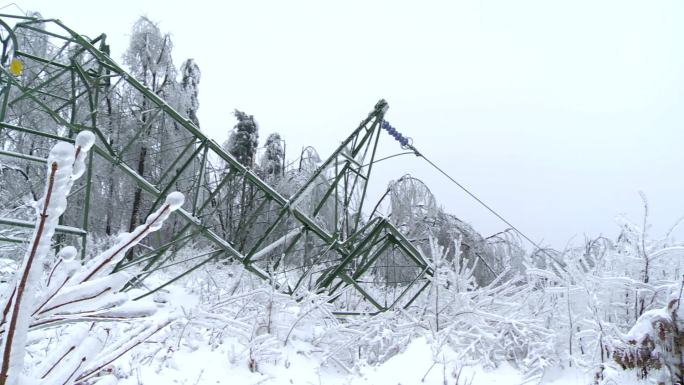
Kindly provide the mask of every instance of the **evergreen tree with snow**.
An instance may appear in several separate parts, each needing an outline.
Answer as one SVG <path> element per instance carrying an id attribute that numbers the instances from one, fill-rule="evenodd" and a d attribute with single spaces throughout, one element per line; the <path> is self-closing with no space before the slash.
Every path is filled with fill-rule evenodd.
<path id="1" fill-rule="evenodd" d="M 248 167 L 252 167 L 254 163 L 254 159 L 258 142 L 258 126 L 253 116 L 245 113 L 236 109 L 233 114 L 239 122 L 234 126 L 234 130 L 231 134 L 226 145 L 226 150 L 242 164 Z"/>
<path id="2" fill-rule="evenodd" d="M 279 133 L 273 133 L 268 136 L 265 145 L 265 151 L 261 159 L 260 166 L 265 177 L 268 178 L 277 178 L 282 174 L 283 170 L 284 155 L 283 141 Z"/>
<path id="3" fill-rule="evenodd" d="M 181 67 L 181 73 L 182 77 L 181 82 L 181 86 L 186 98 L 185 107 L 188 119 L 194 123 L 199 128 L 199 121 L 197 115 L 197 110 L 199 109 L 198 92 L 198 86 L 200 82 L 201 74 L 199 67 L 195 62 L 194 59 L 187 59 Z"/>

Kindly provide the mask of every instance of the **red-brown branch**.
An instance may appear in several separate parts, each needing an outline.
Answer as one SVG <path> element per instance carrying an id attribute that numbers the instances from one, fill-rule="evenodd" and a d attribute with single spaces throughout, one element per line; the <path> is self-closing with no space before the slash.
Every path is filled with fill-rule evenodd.
<path id="1" fill-rule="evenodd" d="M 81 374 L 75 381 L 82 381 L 95 374 L 102 370 L 105 367 L 110 364 L 114 361 L 119 358 L 132 349 L 141 344 L 144 340 L 140 340 L 110 360 L 106 362 L 87 373 Z M 158 327 L 154 332 L 145 338 L 145 340 L 155 334 L 168 325 L 168 322 Z"/>
<path id="2" fill-rule="evenodd" d="M 14 287 L 12 292 L 3 311 L 3 315 L 0 324 L 1 325 L 5 323 L 7 315 L 8 314 L 11 307 L 11 304 L 13 300 L 14 296 L 16 292 L 16 287 Z"/>
<path id="3" fill-rule="evenodd" d="M 110 288 L 112 287 L 108 287 L 96 294 L 91 296 L 78 299 L 59 304 L 55 305 L 40 312 L 39 314 L 42 314 L 60 307 L 75 303 L 92 299 L 96 298 L 102 294 L 112 289 Z"/>
<path id="4" fill-rule="evenodd" d="M 144 229 L 131 239 L 124 245 L 118 249 L 109 257 L 103 261 L 100 265 L 84 278 L 81 282 L 82 283 L 88 280 L 94 276 L 97 272 L 105 266 L 118 254 L 133 244 L 146 233 L 149 229 L 161 216 L 165 212 L 169 209 L 169 205 L 167 203 L 160 212 L 150 223 L 146 225 Z M 4 385 L 1 382 L 0 385 Z"/>
<path id="5" fill-rule="evenodd" d="M 58 166 L 57 162 L 52 162 L 51 169 L 43 210 L 40 215 L 38 228 L 33 243 L 31 251 L 28 257 L 27 263 L 16 290 L 16 298 L 12 307 L 12 313 L 7 332 L 3 354 L 3 359 L 2 366 L 0 370 L 0 385 L 6 385 L 10 364 L 10 358 L 14 336 L 15 336 L 19 313 L 23 296 L 29 276 L 31 268 L 37 252 L 43 233 L 46 221 L 48 217 L 47 213 L 54 185 L 54 181 Z"/>
<path id="6" fill-rule="evenodd" d="M 52 269 L 48 277 L 48 279 L 46 285 L 48 287 L 49 287 L 54 273 L 63 260 L 61 258 L 55 265 Z"/>
<path id="7" fill-rule="evenodd" d="M 51 300 L 55 297 L 64 286 L 67 282 L 70 277 L 67 277 L 62 283 L 58 289 L 44 301 L 41 305 L 37 307 L 32 316 L 34 316 Z"/>
<path id="8" fill-rule="evenodd" d="M 86 361 L 86 357 L 82 357 L 81 361 L 79 363 L 75 369 L 73 370 L 71 374 L 63 384 L 64 385 L 68 385 L 66 384 L 70 383 L 71 378 L 77 373 L 83 363 L 84 362 Z"/>
<path id="9" fill-rule="evenodd" d="M 75 346 L 71 346 L 68 350 L 68 351 L 63 354 L 49 369 L 41 378 L 42 379 L 44 379 L 66 356 L 74 350 L 75 350 Z"/>

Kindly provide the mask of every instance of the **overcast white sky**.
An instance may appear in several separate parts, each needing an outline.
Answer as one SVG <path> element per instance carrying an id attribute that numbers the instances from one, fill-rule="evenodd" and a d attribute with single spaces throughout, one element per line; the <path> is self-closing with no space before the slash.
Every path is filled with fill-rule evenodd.
<path id="1" fill-rule="evenodd" d="M 221 143 L 235 122 L 230 113 L 235 107 L 254 115 L 260 123 L 262 140 L 276 130 L 286 139 L 289 159 L 297 156 L 303 145 L 314 145 L 324 158 L 364 118 L 380 97 L 391 103 L 386 118 L 405 135 L 412 137 L 416 146 L 530 236 L 561 249 L 570 238 L 617 234 L 614 218 L 622 212 L 640 222 L 642 210 L 639 190 L 649 197 L 653 235 L 662 235 L 684 212 L 684 1 L 607 1 L 585 0 L 559 1 L 251 1 L 71 1 L 31 0 L 16 2 L 23 10 L 39 10 L 44 17 L 58 18 L 77 31 L 92 37 L 105 31 L 118 61 L 128 42 L 130 27 L 139 15 L 147 15 L 173 36 L 176 66 L 192 56 L 202 69 L 200 118 L 202 129 Z M 487 235 L 507 227 L 415 157 L 400 157 L 377 168 L 375 192 L 385 188 L 387 181 L 408 172 L 424 180 L 444 207 Z M 388 135 L 381 143 L 383 155 L 401 151 Z"/>

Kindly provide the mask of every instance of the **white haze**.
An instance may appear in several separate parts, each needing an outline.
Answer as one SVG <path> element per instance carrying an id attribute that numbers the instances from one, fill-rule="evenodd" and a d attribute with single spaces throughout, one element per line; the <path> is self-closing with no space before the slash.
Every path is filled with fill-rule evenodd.
<path id="1" fill-rule="evenodd" d="M 623 211 L 636 221 L 643 213 L 639 190 L 649 198 L 654 236 L 664 233 L 684 212 L 684 72 L 683 25 L 684 3 L 676 1 L 443 1 L 355 1 L 333 2 L 301 1 L 164 1 L 126 0 L 110 1 L 18 1 L 20 9 L 40 11 L 44 17 L 58 18 L 77 31 L 92 36 L 105 32 L 118 62 L 127 45 L 130 27 L 140 14 L 159 22 L 161 30 L 172 33 L 176 66 L 188 57 L 195 58 L 202 71 L 199 116 L 203 130 L 221 143 L 234 123 L 230 113 L 235 107 L 255 115 L 260 124 L 262 142 L 269 133 L 278 130 L 287 141 L 287 158 L 296 158 L 303 145 L 313 145 L 324 158 L 364 118 L 379 98 L 386 98 L 391 106 L 386 118 L 404 135 L 412 137 L 417 147 L 534 239 L 562 248 L 571 237 L 615 235 L 614 217 Z M 408 155 L 378 165 L 373 194 L 377 196 L 389 180 L 408 172 L 424 180 L 446 209 L 472 224 L 485 235 L 504 229 L 504 225 L 417 158 Z M 400 152 L 399 145 L 386 136 L 381 142 L 381 154 Z M 2 12 L 16 11 L 13 5 Z"/>

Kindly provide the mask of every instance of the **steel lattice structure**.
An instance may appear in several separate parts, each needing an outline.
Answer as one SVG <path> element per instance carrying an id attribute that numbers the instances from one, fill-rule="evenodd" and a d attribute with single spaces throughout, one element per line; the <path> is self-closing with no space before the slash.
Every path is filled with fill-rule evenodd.
<path id="1" fill-rule="evenodd" d="M 70 198 L 70 212 L 58 230 L 63 236 L 80 238 L 85 251 L 87 235 L 98 222 L 92 215 L 93 165 L 106 165 L 113 178 L 128 180 L 143 195 L 142 211 L 152 212 L 169 191 L 180 190 L 186 195 L 186 203 L 177 213 L 173 236 L 155 241 L 145 249 L 137 250 L 128 264 L 139 263 L 150 273 L 172 260 L 176 251 L 189 244 L 202 244 L 210 248 L 186 273 L 214 260 L 229 259 L 241 261 L 249 271 L 291 293 L 303 288 L 331 293 L 342 314 L 346 311 L 373 313 L 397 307 L 407 307 L 428 287 L 431 270 L 421 252 L 384 217 L 364 217 L 366 190 L 372 169 L 387 103 L 382 99 L 336 151 L 315 170 L 298 190 L 286 197 L 232 157 L 217 143 L 209 138 L 188 118 L 173 108 L 159 95 L 129 74 L 109 56 L 104 34 L 92 39 L 77 33 L 58 20 L 1 14 L 0 21 L 2 51 L 0 70 L 0 134 L 16 142 L 29 137 L 46 145 L 30 149 L 30 153 L 13 151 L 0 147 L 0 157 L 43 166 L 49 147 L 56 141 L 70 141 L 81 130 L 92 130 L 99 139 L 91 155 L 89 172 Z M 153 145 L 145 149 L 150 157 L 173 154 L 173 160 L 162 169 L 142 172 L 136 160 L 141 134 L 161 125 L 172 126 L 180 139 L 173 145 Z M 126 119 L 140 122 L 140 131 L 125 141 L 114 143 L 111 138 Z M 136 101 L 120 111 L 112 111 L 110 96 L 125 89 L 127 100 Z M 44 41 L 52 47 L 41 56 L 23 46 L 30 34 L 32 41 Z M 50 122 L 49 126 L 34 126 L 31 121 L 20 119 L 15 111 L 20 107 L 42 122 Z M 2 217 L 0 227 L 31 226 L 28 222 L 16 218 Z M 17 59 L 26 70 L 19 75 L 10 67 Z M 0 242 L 23 242 L 15 237 L 1 237 Z M 402 272 L 389 274 L 388 269 L 399 267 Z M 381 299 L 376 289 L 383 285 L 385 289 Z"/>

